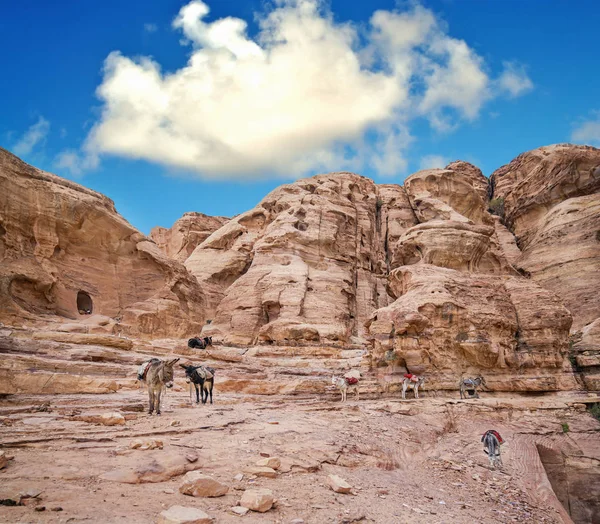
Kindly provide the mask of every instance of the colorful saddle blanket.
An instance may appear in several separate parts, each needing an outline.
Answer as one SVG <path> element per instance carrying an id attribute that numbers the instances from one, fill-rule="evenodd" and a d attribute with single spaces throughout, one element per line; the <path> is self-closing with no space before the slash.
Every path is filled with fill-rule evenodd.
<path id="1" fill-rule="evenodd" d="M 489 433 L 493 434 L 498 440 L 499 444 L 503 444 L 504 442 L 503 438 L 501 436 L 497 431 L 493 430 L 487 430 L 483 435 L 481 441 L 483 442 L 485 438 L 485 436 Z"/>
<path id="2" fill-rule="evenodd" d="M 347 384 L 350 385 L 354 385 L 358 383 L 358 379 L 354 377 L 346 377 L 345 379 Z"/>
<path id="3" fill-rule="evenodd" d="M 419 377 L 413 374 L 407 373 L 403 375 L 405 376 L 404 377 L 409 379 L 411 381 L 417 383 L 419 379 Z"/>

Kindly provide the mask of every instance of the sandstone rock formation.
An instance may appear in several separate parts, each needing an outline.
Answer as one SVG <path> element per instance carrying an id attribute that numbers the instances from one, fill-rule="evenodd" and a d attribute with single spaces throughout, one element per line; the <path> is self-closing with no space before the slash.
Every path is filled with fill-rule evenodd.
<path id="1" fill-rule="evenodd" d="M 140 336 L 185 336 L 198 332 L 204 323 L 204 296 L 197 282 L 182 265 L 170 259 L 153 243 L 136 230 L 117 213 L 111 200 L 100 194 L 74 183 L 30 166 L 5 150 L 0 150 L 0 321 L 12 325 L 30 324 L 43 319 L 56 326 L 68 320 L 80 321 L 92 313 L 107 319 L 94 324 L 98 328 Z"/>
<path id="2" fill-rule="evenodd" d="M 196 247 L 200 244 L 214 232 L 230 220 L 224 217 L 215 217 L 196 212 L 187 212 L 169 228 L 160 227 L 158 226 L 152 229 L 149 236 L 165 253 L 169 257 L 183 263 L 189 257 Z"/>
<path id="3" fill-rule="evenodd" d="M 580 366 L 587 369 L 584 380 L 588 389 L 600 389 L 600 335 L 591 325 L 600 318 L 600 295 L 598 288 L 600 281 L 600 148 L 561 144 L 540 148 L 523 154 L 494 172 L 491 178 L 492 198 L 503 204 L 505 223 L 515 236 L 521 253 L 513 262 L 536 283 L 557 294 L 573 316 L 574 349 L 579 356 L 575 356 Z"/>
<path id="4" fill-rule="evenodd" d="M 380 189 L 371 180 L 347 172 L 318 176 L 282 186 L 271 193 L 254 209 L 233 219 L 203 242 L 186 261 L 186 266 L 198 279 L 208 297 L 208 311 L 213 323 L 204 329 L 205 334 L 225 343 L 240 344 L 272 343 L 347 344 L 365 339 L 364 323 L 372 310 L 390 302 L 384 286 L 391 254 L 390 238 L 394 239 L 417 222 L 401 186 L 384 186 Z"/>

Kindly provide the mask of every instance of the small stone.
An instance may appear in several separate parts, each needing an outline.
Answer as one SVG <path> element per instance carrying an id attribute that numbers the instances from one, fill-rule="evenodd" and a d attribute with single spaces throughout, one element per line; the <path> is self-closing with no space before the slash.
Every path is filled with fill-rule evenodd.
<path id="1" fill-rule="evenodd" d="M 333 491 L 337 493 L 350 493 L 352 488 L 350 484 L 348 484 L 345 480 L 340 477 L 336 475 L 330 474 L 327 479 L 328 484 Z"/>
<path id="2" fill-rule="evenodd" d="M 277 425 L 279 424 L 279 422 L 274 420 L 268 420 L 267 422 L 268 424 Z"/>
<path id="3" fill-rule="evenodd" d="M 240 501 L 239 505 L 254 511 L 263 513 L 271 509 L 274 503 L 274 499 L 272 491 L 268 489 L 249 489 L 244 492 Z"/>
<path id="4" fill-rule="evenodd" d="M 99 422 L 106 426 L 125 425 L 125 419 L 123 415 L 114 411 L 113 413 L 106 413 L 102 414 L 99 418 Z"/>
<path id="5" fill-rule="evenodd" d="M 185 456 L 185 457 L 190 463 L 194 463 L 198 461 L 198 454 L 194 452 L 188 452 Z"/>
<path id="6" fill-rule="evenodd" d="M 37 506 L 39 507 L 35 507 L 34 510 L 38 512 L 42 512 L 46 510 L 46 507 L 44 506 Z"/>
<path id="7" fill-rule="evenodd" d="M 242 473 L 239 473 L 234 476 L 234 480 L 239 481 L 243 480 L 244 476 Z"/>
<path id="8" fill-rule="evenodd" d="M 217 497 L 225 495 L 229 491 L 229 487 L 214 479 L 198 471 L 193 471 L 187 473 L 183 478 L 179 490 L 182 494 L 189 495 L 196 497 Z"/>
<path id="9" fill-rule="evenodd" d="M 263 467 L 267 467 L 271 468 L 275 470 L 279 469 L 281 465 L 281 461 L 279 458 L 275 457 L 267 457 L 269 458 L 264 458 L 259 460 L 256 462 L 256 466 Z"/>
<path id="10" fill-rule="evenodd" d="M 244 472 L 250 475 L 254 475 L 258 477 L 276 478 L 278 474 L 275 470 L 269 467 L 254 466 L 250 466 L 246 468 L 245 467 Z"/>
<path id="11" fill-rule="evenodd" d="M 267 452 L 263 452 L 265 451 L 258 453 L 261 455 L 259 456 L 266 457 L 270 457 L 270 454 Z"/>
<path id="12" fill-rule="evenodd" d="M 174 494 L 175 492 L 176 491 L 170 488 L 166 488 L 168 489 L 164 489 L 163 492 L 166 494 Z"/>
<path id="13" fill-rule="evenodd" d="M 197 508 L 185 507 L 176 505 L 171 507 L 167 510 L 161 512 L 158 517 L 157 524 L 212 524 L 213 519 L 203 511 Z"/>
<path id="14" fill-rule="evenodd" d="M 59 512 L 63 511 L 63 508 L 59 506 L 55 506 L 50 509 L 50 511 Z"/>
<path id="15" fill-rule="evenodd" d="M 231 508 L 231 512 L 232 512 L 238 515 L 243 516 L 250 511 L 248 508 L 240 506 L 236 506 Z"/>
<path id="16" fill-rule="evenodd" d="M 480 475 L 475 473 L 475 474 L 472 475 L 472 479 L 474 480 L 478 480 L 480 479 Z"/>
<path id="17" fill-rule="evenodd" d="M 291 523 L 288 524 L 303 524 L 306 522 L 301 518 L 296 518 L 289 522 Z"/>
<path id="18" fill-rule="evenodd" d="M 170 425 L 171 427 L 178 426 L 182 423 L 178 420 L 174 420 L 172 421 L 171 421 Z"/>

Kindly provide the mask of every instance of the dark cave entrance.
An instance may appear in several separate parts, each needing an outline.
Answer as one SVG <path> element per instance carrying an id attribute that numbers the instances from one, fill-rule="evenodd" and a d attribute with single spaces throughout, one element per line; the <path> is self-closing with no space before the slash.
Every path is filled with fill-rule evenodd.
<path id="1" fill-rule="evenodd" d="M 92 314 L 93 310 L 93 302 L 91 297 L 88 293 L 83 291 L 79 291 L 77 295 L 77 307 L 79 314 L 85 315 Z"/>

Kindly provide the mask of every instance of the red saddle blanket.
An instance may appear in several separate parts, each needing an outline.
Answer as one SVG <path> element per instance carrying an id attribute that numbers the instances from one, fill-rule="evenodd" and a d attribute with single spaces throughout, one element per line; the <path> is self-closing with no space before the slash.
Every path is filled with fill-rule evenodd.
<path id="1" fill-rule="evenodd" d="M 416 375 L 408 373 L 404 374 L 404 377 L 409 379 L 409 380 L 414 382 L 418 382 L 418 378 Z"/>
<path id="2" fill-rule="evenodd" d="M 353 385 L 358 383 L 358 379 L 354 377 L 346 377 L 345 379 L 347 384 L 349 385 Z"/>
<path id="3" fill-rule="evenodd" d="M 490 433 L 494 435 L 498 440 L 499 444 L 503 444 L 504 442 L 503 438 L 501 436 L 497 431 L 493 430 L 487 430 L 482 437 L 482 441 L 487 433 Z"/>

